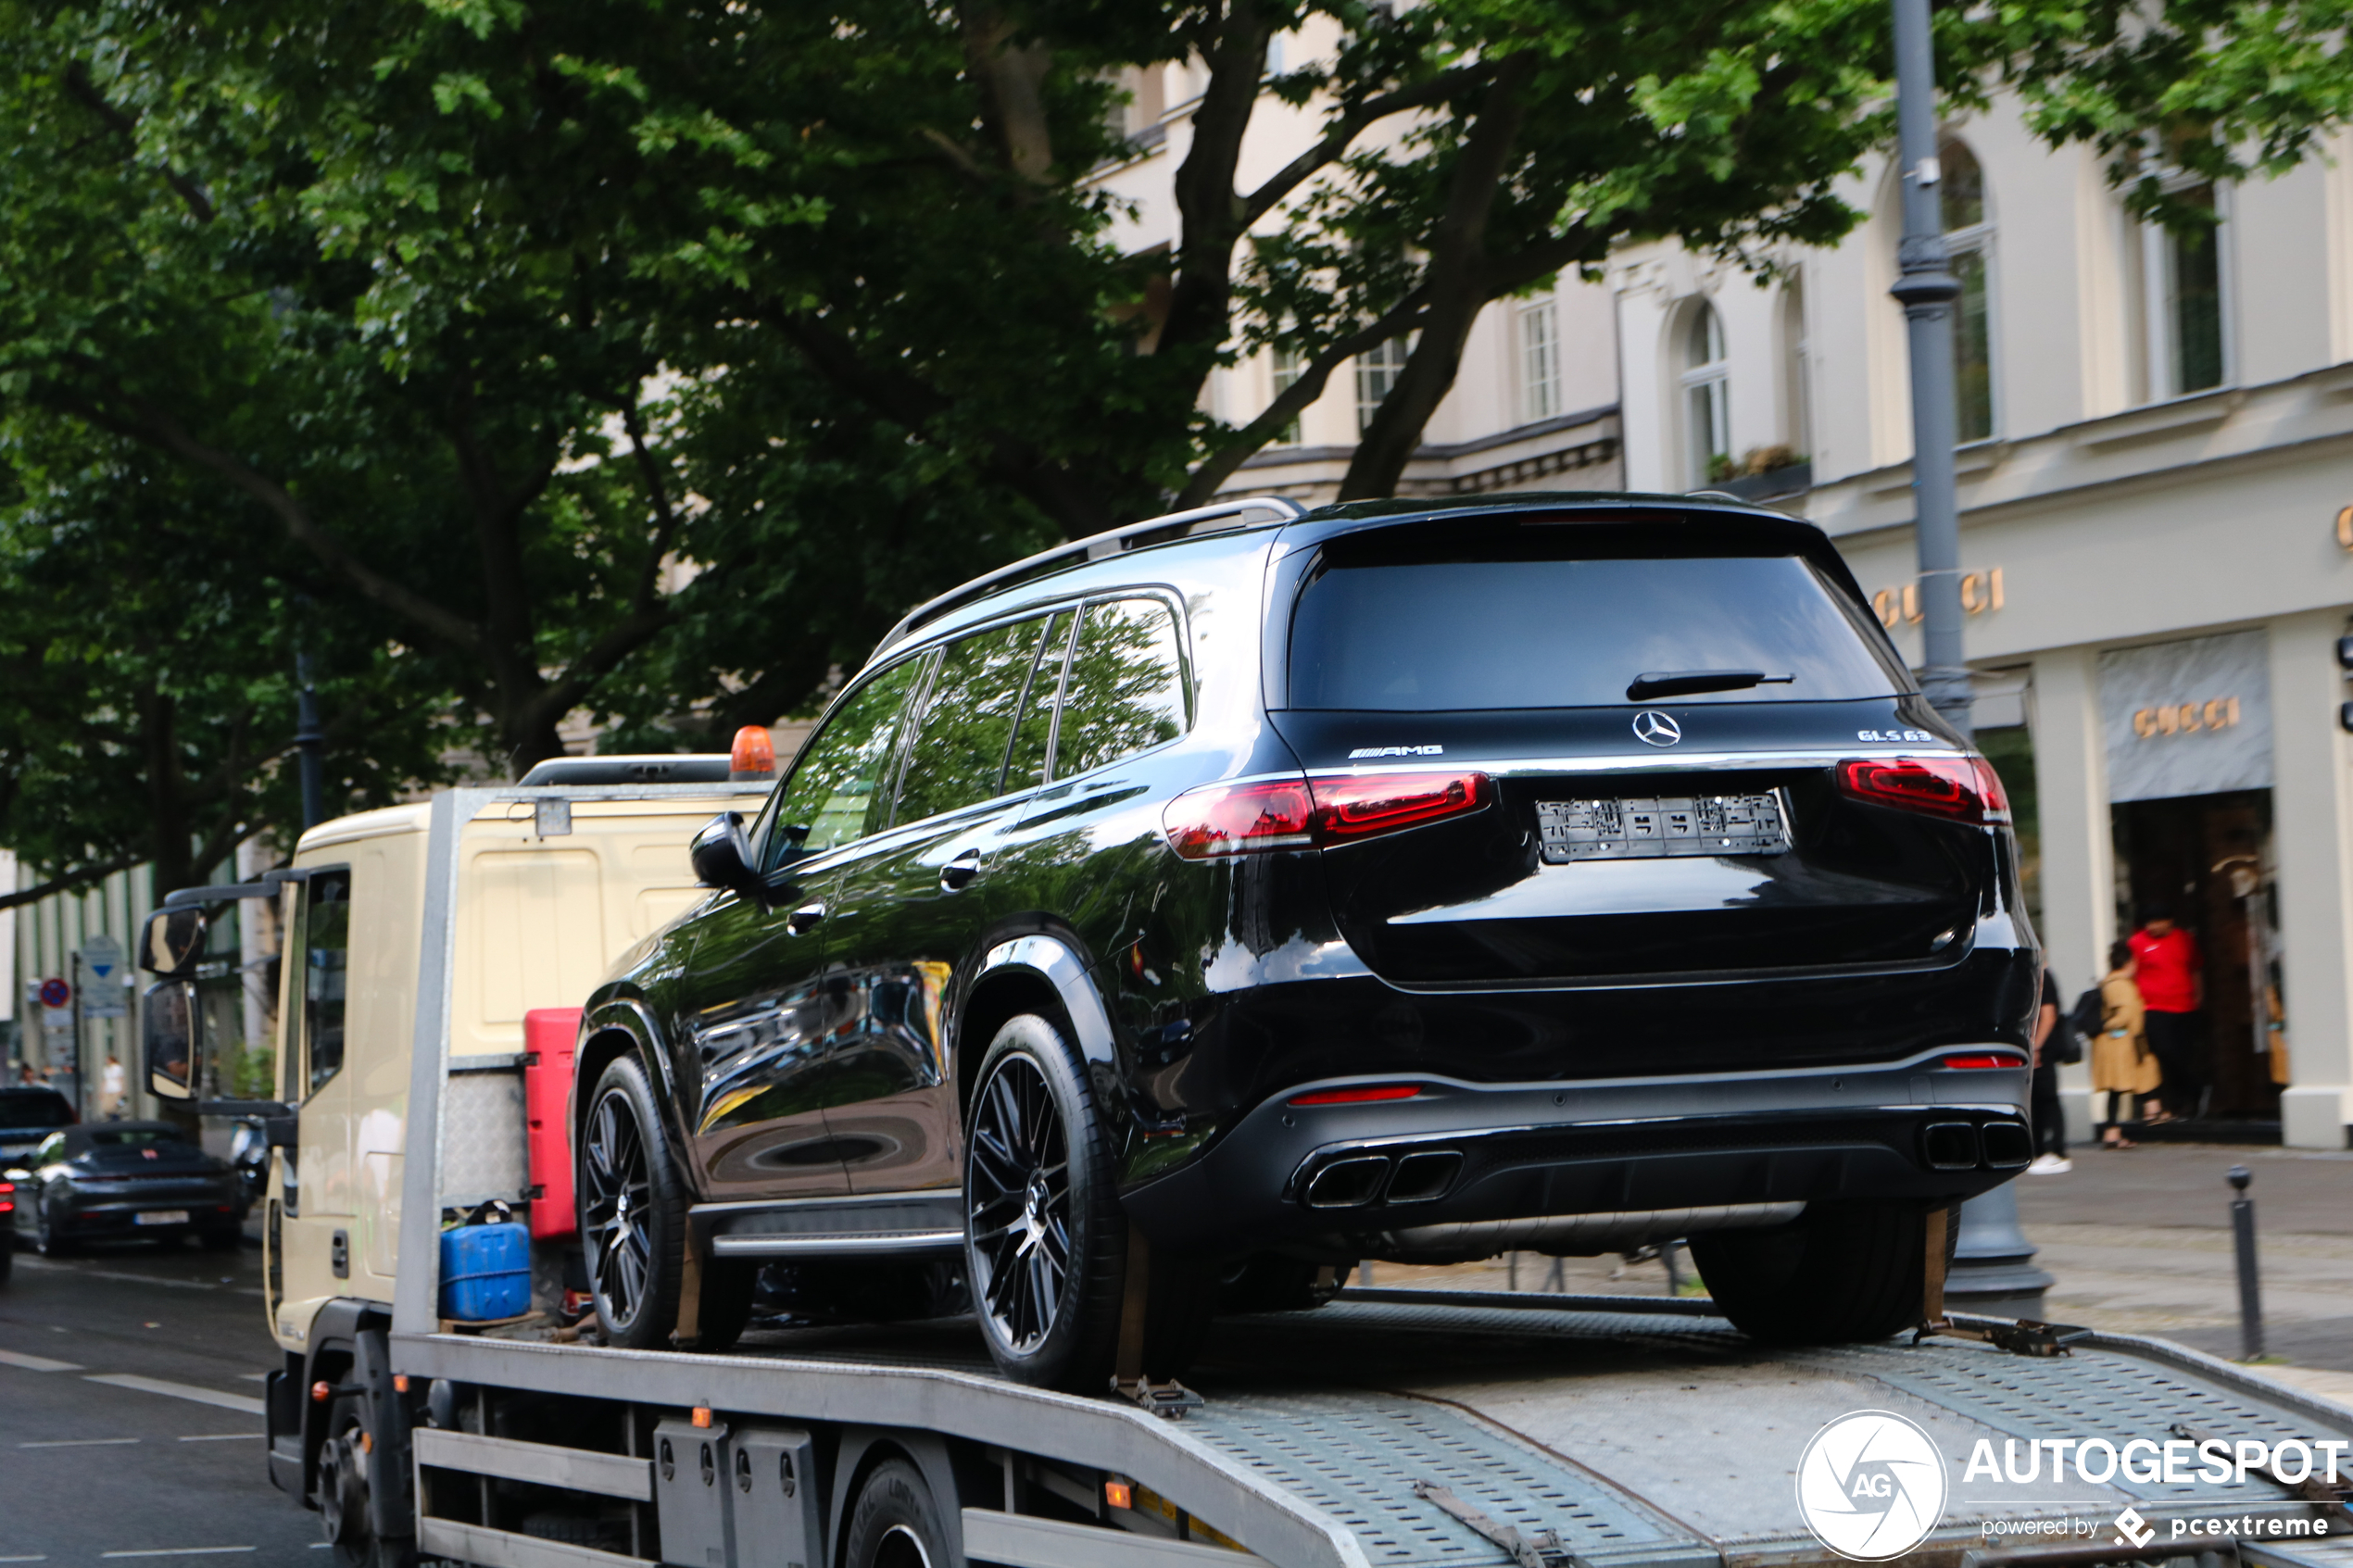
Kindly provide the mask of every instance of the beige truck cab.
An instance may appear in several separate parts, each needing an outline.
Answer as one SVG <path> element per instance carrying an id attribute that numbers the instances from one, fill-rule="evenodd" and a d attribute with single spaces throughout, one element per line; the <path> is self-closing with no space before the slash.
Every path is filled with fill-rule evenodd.
<path id="1" fill-rule="evenodd" d="M 578 1009 L 613 962 L 703 897 L 689 859 L 689 841 L 720 812 L 753 809 L 771 785 L 764 778 L 730 782 L 723 757 L 703 781 L 677 784 L 568 784 L 444 792 L 429 801 L 345 816 L 303 833 L 288 866 L 252 884 L 183 890 L 157 912 L 144 939 L 143 965 L 160 976 L 147 994 L 147 1067 L 155 1093 L 212 1115 L 262 1115 L 274 1149 L 264 1210 L 267 1314 L 288 1362 L 271 1388 L 271 1477 L 297 1496 L 319 1502 L 322 1448 L 333 1486 L 333 1416 L 323 1431 L 298 1394 L 319 1379 L 360 1379 L 396 1298 L 408 1192 L 433 1192 L 436 1213 L 411 1236 L 432 1238 L 449 1216 L 497 1200 L 523 1219 L 550 1199 L 535 1183 L 527 1157 L 526 1017 L 536 1010 Z M 275 1100 L 202 1100 L 206 1042 L 192 1035 L 194 956 L 202 950 L 206 910 L 234 897 L 274 901 L 282 942 L 275 1048 Z M 409 1149 L 437 1149 L 438 1168 L 422 1186 L 404 1167 Z M 561 1280 L 535 1280 L 535 1305 L 554 1307 Z M 420 1145 L 419 1105 L 435 1123 Z"/>

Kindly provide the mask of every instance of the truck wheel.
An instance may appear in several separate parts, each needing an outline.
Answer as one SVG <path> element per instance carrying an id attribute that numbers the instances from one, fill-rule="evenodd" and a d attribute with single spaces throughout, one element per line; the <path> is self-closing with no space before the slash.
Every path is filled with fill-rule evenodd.
<path id="1" fill-rule="evenodd" d="M 414 1568 L 416 1558 L 414 1539 L 386 1539 L 376 1535 L 371 1524 L 367 1452 L 377 1439 L 367 1432 L 363 1400 L 356 1394 L 339 1396 L 331 1408 L 327 1436 L 320 1451 L 317 1499 L 336 1568 Z"/>
<path id="2" fill-rule="evenodd" d="M 1705 1233 L 1690 1237 L 1690 1254 L 1712 1298 L 1735 1326 L 1758 1342 L 1780 1345 L 1831 1344 L 1880 1340 L 1916 1325 L 1921 1318 L 1927 1207 L 1912 1202 L 1816 1203 L 1789 1226 Z M 1953 1206 L 1946 1228 L 1947 1261 L 1958 1229 L 1958 1205 Z"/>
<path id="3" fill-rule="evenodd" d="M 891 1459 L 876 1466 L 864 1481 L 851 1513 L 844 1568 L 948 1568 L 950 1558 L 945 1531 L 934 1499 L 918 1469 L 904 1460 Z"/>
<path id="4" fill-rule="evenodd" d="M 597 1310 L 608 1344 L 625 1348 L 667 1348 L 677 1323 L 686 1229 L 686 1196 L 641 1061 L 626 1053 L 606 1066 L 590 1097 L 578 1162 L 579 1224 Z"/>
<path id="5" fill-rule="evenodd" d="M 1025 1014 L 1001 1026 L 981 1064 L 971 1110 L 964 1161 L 965 1241 L 969 1284 L 985 1340 L 1000 1370 L 1016 1382 L 1076 1393 L 1101 1394 L 1110 1379 L 1115 1351 L 1126 1252 L 1125 1220 L 1114 1189 L 1114 1172 L 1088 1084 L 1062 1031 L 1040 1016 Z"/>

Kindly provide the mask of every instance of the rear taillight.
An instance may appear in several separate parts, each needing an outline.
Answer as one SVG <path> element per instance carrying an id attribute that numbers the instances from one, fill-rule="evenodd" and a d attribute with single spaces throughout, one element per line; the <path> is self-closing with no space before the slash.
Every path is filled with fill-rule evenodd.
<path id="1" fill-rule="evenodd" d="M 1492 795 L 1492 784 L 1483 772 L 1460 771 L 1326 775 L 1206 786 L 1182 794 L 1166 808 L 1163 820 L 1173 847 L 1181 858 L 1200 859 L 1241 853 L 1331 846 L 1417 826 L 1481 809 Z"/>
<path id="2" fill-rule="evenodd" d="M 1287 1104 L 1296 1107 L 1385 1102 L 1415 1098 L 1421 1092 L 1416 1085 L 1379 1085 L 1353 1086 L 1309 1092 L 1291 1098 Z"/>
<path id="3" fill-rule="evenodd" d="M 2013 1069 L 2026 1065 L 2022 1058 L 2006 1053 L 1973 1053 L 1944 1056 L 1940 1063 L 1945 1069 L 1971 1070 Z"/>
<path id="4" fill-rule="evenodd" d="M 13 1196 L 15 1190 L 13 1183 L 0 1182 L 0 1213 L 12 1212 L 14 1208 Z"/>
<path id="5" fill-rule="evenodd" d="M 1998 775 L 1990 763 L 1981 757 L 1892 757 L 1845 760 L 1838 764 L 1837 774 L 1841 790 L 1856 798 L 1969 823 L 2009 822 L 2011 810 Z"/>

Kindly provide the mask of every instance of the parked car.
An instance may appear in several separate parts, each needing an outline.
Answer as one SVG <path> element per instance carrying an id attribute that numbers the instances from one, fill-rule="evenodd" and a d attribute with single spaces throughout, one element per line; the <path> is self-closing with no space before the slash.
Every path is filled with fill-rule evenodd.
<path id="1" fill-rule="evenodd" d="M 42 1254 L 57 1257 L 93 1238 L 147 1238 L 169 1244 L 194 1235 L 209 1249 L 229 1250 L 240 1246 L 245 1208 L 235 1174 L 227 1162 L 207 1153 L 182 1128 L 166 1122 L 120 1122 L 75 1125 L 53 1133 L 35 1148 L 17 1183 L 15 1219 L 19 1237 L 29 1236 Z"/>
<path id="2" fill-rule="evenodd" d="M 1584 1255 L 1683 1236 L 1717 1300 L 1750 1334 L 1788 1341 L 1881 1337 L 1919 1320 L 1931 1219 L 2026 1165 L 2027 1031 L 2038 969 L 1999 778 L 1927 704 L 1828 538 L 1787 516 L 1695 498 L 1529 495 L 1470 502 L 1211 508 L 1107 535 L 988 577 L 911 614 L 835 701 L 753 823 L 724 816 L 694 846 L 710 898 L 628 957 L 587 1005 L 575 1067 L 577 1194 L 598 1312 L 615 1344 L 725 1343 L 740 1328 L 758 1263 L 961 1253 L 984 1338 L 1009 1376 L 1091 1392 L 1112 1373 L 1126 1298 L 1144 1310 L 1128 1366 L 1166 1377 L 1191 1353 L 1219 1279 L 1309 1305 L 1356 1259 L 1447 1262 L 1521 1248 Z"/>

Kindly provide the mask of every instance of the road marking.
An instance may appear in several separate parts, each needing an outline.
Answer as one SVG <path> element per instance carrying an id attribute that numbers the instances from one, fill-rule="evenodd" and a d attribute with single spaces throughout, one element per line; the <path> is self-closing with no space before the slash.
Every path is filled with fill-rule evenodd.
<path id="1" fill-rule="evenodd" d="M 29 1555 L 27 1556 L 0 1556 L 0 1564 L 34 1562 L 48 1561 L 45 1555 Z"/>
<path id="2" fill-rule="evenodd" d="M 220 1287 L 208 1283 L 120 1271 L 86 1269 L 20 1254 L 16 1265 L 38 1271 L 70 1273 L 82 1277 L 178 1288 L 214 1290 Z"/>
<path id="3" fill-rule="evenodd" d="M 258 1416 L 265 1413 L 265 1404 L 261 1399 L 137 1374 L 88 1374 L 86 1381 L 182 1399 Z"/>
<path id="4" fill-rule="evenodd" d="M 172 1549 L 157 1549 L 108 1551 L 100 1553 L 101 1559 L 128 1559 L 194 1555 L 206 1555 L 248 1553 L 258 1549 L 252 1546 L 224 1546 L 213 1547 Z"/>
<path id="5" fill-rule="evenodd" d="M 25 1370 L 43 1373 L 82 1371 L 81 1364 L 19 1352 L 0 1349 L 0 1365 L 13 1366 Z M 0 1561 L 14 1561 L 6 1558 Z"/>
<path id="6" fill-rule="evenodd" d="M 17 1445 L 21 1449 L 55 1449 L 96 1446 L 117 1446 L 136 1444 L 141 1440 L 134 1437 L 115 1437 L 109 1438 L 23 1442 Z"/>
<path id="7" fill-rule="evenodd" d="M 180 1442 L 205 1442 L 229 1440 L 259 1440 L 264 1435 L 260 1433 L 233 1433 L 213 1435 L 183 1436 L 175 1438 Z"/>
<path id="8" fill-rule="evenodd" d="M 258 1382 L 264 1382 L 272 1374 L 268 1372 L 261 1372 L 239 1374 L 240 1380 Z"/>

